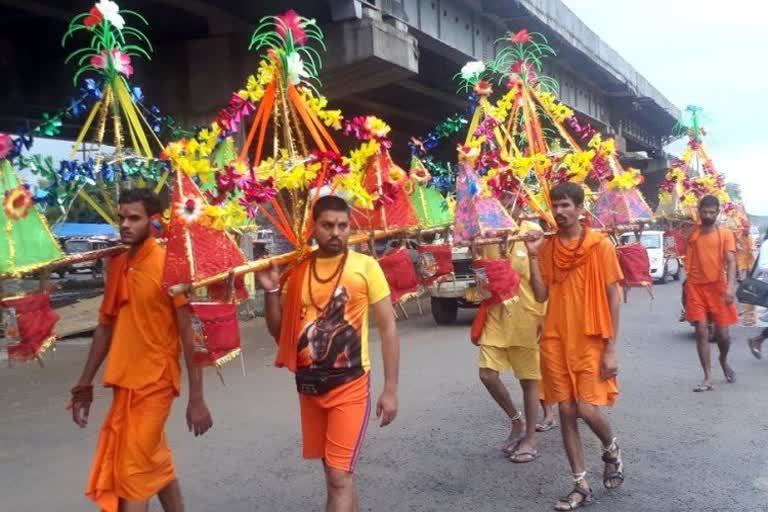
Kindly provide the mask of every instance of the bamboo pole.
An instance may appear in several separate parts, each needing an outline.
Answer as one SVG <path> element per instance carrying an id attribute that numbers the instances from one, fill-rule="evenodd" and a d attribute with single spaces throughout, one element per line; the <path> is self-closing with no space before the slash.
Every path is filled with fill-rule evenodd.
<path id="1" fill-rule="evenodd" d="M 189 283 L 185 283 L 174 285 L 169 288 L 168 293 L 173 296 L 183 293 L 189 293 L 195 289 L 212 285 L 227 280 L 230 276 L 237 277 L 247 274 L 266 270 L 273 265 L 283 265 L 291 262 L 299 257 L 300 251 L 297 250 L 284 254 L 247 262 L 234 268 L 229 271 L 220 273 Z M 351 235 L 348 241 L 348 245 L 354 245 L 368 241 L 372 237 L 375 239 L 379 239 L 397 235 L 407 230 L 401 229 L 401 230 L 365 232 Z M 313 251 L 318 248 L 315 246 L 309 250 Z"/>

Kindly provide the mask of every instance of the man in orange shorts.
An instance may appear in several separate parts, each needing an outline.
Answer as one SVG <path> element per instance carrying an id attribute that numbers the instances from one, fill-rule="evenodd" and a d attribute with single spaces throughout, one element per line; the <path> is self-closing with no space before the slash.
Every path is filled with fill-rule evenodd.
<path id="1" fill-rule="evenodd" d="M 573 510 L 589 504 L 595 499 L 587 480 L 577 420 L 581 417 L 602 443 L 604 464 L 603 484 L 609 490 L 618 488 L 625 481 L 621 453 L 609 422 L 598 407 L 613 405 L 619 393 L 616 378 L 618 367 L 615 350 L 617 335 L 621 294 L 619 286 L 622 276 L 614 247 L 607 235 L 593 231 L 581 224 L 578 217 L 583 214 L 584 190 L 578 184 L 567 182 L 553 187 L 550 194 L 553 213 L 558 227 L 557 235 L 545 241 L 540 232 L 532 232 L 526 244 L 529 256 L 531 283 L 537 302 L 548 301 L 548 310 L 545 316 L 540 349 L 544 396 L 549 403 L 558 403 L 564 445 L 573 474 L 574 487 L 570 493 L 556 503 L 555 510 Z"/>
<path id="2" fill-rule="evenodd" d="M 342 198 L 326 195 L 317 200 L 312 208 L 313 234 L 319 249 L 289 270 L 284 282 L 282 302 L 279 272 L 275 267 L 256 275 L 266 294 L 266 314 L 268 329 L 278 342 L 277 367 L 286 367 L 295 374 L 300 406 L 305 459 L 323 459 L 327 488 L 327 512 L 357 512 L 358 498 L 353 474 L 360 452 L 369 417 L 370 405 L 368 311 L 371 305 L 381 339 L 384 370 L 384 388 L 376 407 L 376 413 L 385 427 L 396 417 L 399 356 L 399 340 L 388 286 L 381 268 L 375 259 L 347 249 L 350 225 L 350 208 Z"/>
<path id="3" fill-rule="evenodd" d="M 180 339 L 189 378 L 189 400 L 186 414 L 189 430 L 197 436 L 205 433 L 213 424 L 203 396 L 203 372 L 193 364 L 194 338 L 190 309 L 186 297 L 170 298 L 161 286 L 166 252 L 150 234 L 150 222 L 163 211 L 160 199 L 148 188 L 123 191 L 119 199 L 118 215 L 121 241 L 129 246 L 128 251 L 113 259 L 108 268 L 105 291 L 98 322 L 83 373 L 72 391 L 71 409 L 74 422 L 83 429 L 86 425 L 93 396 L 92 382 L 103 361 L 108 359 L 103 378 L 105 385 L 113 388 L 113 402 L 100 434 L 97 450 L 86 490 L 87 496 L 106 512 L 147 512 L 149 499 L 157 494 L 165 512 L 182 512 L 184 508 L 170 449 L 163 430 L 174 399 L 179 394 L 181 374 L 179 364 Z"/>
<path id="4" fill-rule="evenodd" d="M 733 233 L 729 230 L 715 225 L 721 205 L 716 197 L 709 195 L 701 198 L 698 208 L 700 226 L 694 229 L 688 238 L 686 257 L 687 282 L 685 286 L 685 302 L 686 320 L 695 323 L 698 353 L 704 374 L 704 380 L 693 390 L 697 392 L 712 390 L 708 318 L 712 321 L 716 330 L 716 338 L 720 354 L 719 359 L 727 382 L 731 383 L 735 381 L 735 373 L 728 363 L 727 358 L 730 346 L 729 326 L 738 323 L 738 314 L 735 303 L 736 274 L 735 243 Z"/>

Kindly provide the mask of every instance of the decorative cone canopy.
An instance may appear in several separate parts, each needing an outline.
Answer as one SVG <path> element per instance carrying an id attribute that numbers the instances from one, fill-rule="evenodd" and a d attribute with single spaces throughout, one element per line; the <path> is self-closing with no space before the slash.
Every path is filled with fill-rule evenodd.
<path id="1" fill-rule="evenodd" d="M 410 171 L 412 190 L 410 194 L 410 200 L 413 208 L 418 218 L 420 227 L 429 229 L 438 227 L 449 226 L 453 221 L 453 216 L 445 199 L 439 191 L 428 184 L 429 174 L 421 161 L 418 157 L 413 156 Z"/>
<path id="2" fill-rule="evenodd" d="M 51 232 L 44 217 L 36 208 L 31 195 L 26 186 L 22 183 L 9 162 L 3 159 L 0 163 L 0 193 L 3 199 L 3 206 L 0 210 L 0 223 L 4 233 L 0 237 L 0 276 L 16 277 L 39 269 L 62 257 L 63 253 Z"/>
<path id="3" fill-rule="evenodd" d="M 654 215 L 638 188 L 624 189 L 614 188 L 609 185 L 602 185 L 592 210 L 600 226 L 608 227 L 650 220 Z"/>
<path id="4" fill-rule="evenodd" d="M 404 186 L 405 182 L 405 172 L 393 162 L 388 151 L 382 146 L 379 150 L 369 161 L 364 180 L 364 187 L 374 199 L 374 210 L 364 210 L 354 209 L 351 220 L 352 229 L 360 230 L 382 230 L 387 231 L 418 226 L 419 221 Z M 393 179 L 393 174 L 401 177 L 397 181 Z"/>
<path id="5" fill-rule="evenodd" d="M 171 199 L 171 217 L 169 226 L 165 268 L 163 278 L 163 287 L 169 287 L 177 284 L 188 283 L 224 272 L 245 262 L 245 258 L 236 244 L 225 231 L 216 229 L 210 225 L 205 210 L 207 204 L 196 184 L 185 173 L 177 172 L 174 176 L 173 189 Z"/>
<path id="6" fill-rule="evenodd" d="M 457 179 L 457 203 L 453 233 L 454 243 L 468 242 L 477 237 L 482 237 L 494 232 L 510 230 L 515 229 L 515 223 L 497 199 L 490 197 L 484 197 L 480 185 L 478 176 L 472 168 L 470 163 L 465 161 L 461 165 Z"/>

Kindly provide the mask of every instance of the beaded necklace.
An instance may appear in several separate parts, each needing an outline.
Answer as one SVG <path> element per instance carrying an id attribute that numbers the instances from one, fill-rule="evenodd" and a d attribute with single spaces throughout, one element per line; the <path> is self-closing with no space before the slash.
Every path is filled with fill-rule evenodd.
<path id="1" fill-rule="evenodd" d="M 317 259 L 315 255 L 312 256 L 310 262 L 310 271 L 308 274 L 308 290 L 310 302 L 315 309 L 319 312 L 323 311 L 333 298 L 333 296 L 340 283 L 342 277 L 348 254 L 348 251 L 345 251 L 337 267 L 331 275 L 327 278 L 322 278 L 317 274 L 316 261 Z M 314 298 L 312 287 L 313 278 L 321 284 L 326 284 L 336 279 L 335 285 L 330 294 L 326 305 L 322 307 L 318 306 Z"/>

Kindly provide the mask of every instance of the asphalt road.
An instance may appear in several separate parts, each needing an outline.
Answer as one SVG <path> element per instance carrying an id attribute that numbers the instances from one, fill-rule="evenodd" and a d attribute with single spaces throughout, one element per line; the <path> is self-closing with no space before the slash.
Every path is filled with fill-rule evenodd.
<path id="1" fill-rule="evenodd" d="M 739 376 L 736 384 L 728 385 L 717 371 L 715 392 L 695 394 L 690 391 L 700 377 L 691 328 L 677 321 L 679 284 L 658 286 L 653 304 L 642 291 L 634 291 L 623 311 L 619 364 L 622 395 L 610 415 L 624 449 L 627 481 L 621 491 L 609 494 L 601 488 L 599 443 L 583 428 L 588 465 L 599 502 L 590 511 L 768 511 L 768 452 L 766 448 L 768 394 L 764 393 L 768 361 L 756 361 L 747 351 L 745 339 L 751 330 L 734 328 L 732 363 Z M 477 379 L 476 350 L 467 340 L 471 314 L 467 313 L 456 326 L 436 328 L 429 315 L 399 322 L 403 342 L 400 415 L 393 425 L 382 430 L 372 420 L 358 469 L 362 511 L 546 511 L 569 486 L 569 471 L 557 430 L 541 438 L 541 459 L 527 465 L 512 465 L 496 449 L 509 425 Z M 323 509 L 324 489 L 320 464 L 301 460 L 297 399 L 290 374 L 270 367 L 274 349 L 259 320 L 244 325 L 247 375 L 243 377 L 238 361 L 223 370 L 224 386 L 212 372 L 207 375 L 207 398 L 214 414 L 215 429 L 198 440 L 185 431 L 183 395 L 176 403 L 167 429 L 189 511 L 318 511 Z M 0 510 L 18 512 L 48 510 L 59 512 L 94 510 L 82 495 L 100 426 L 109 403 L 109 392 L 99 388 L 88 429 L 75 428 L 64 409 L 69 389 L 79 373 L 87 346 L 87 340 L 64 341 L 44 369 L 33 366 L 0 369 Z M 381 390 L 380 349 L 373 336 L 374 391 Z M 521 392 L 508 376 L 516 400 Z"/>

